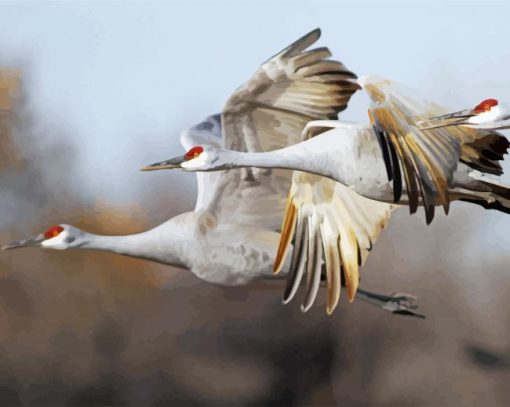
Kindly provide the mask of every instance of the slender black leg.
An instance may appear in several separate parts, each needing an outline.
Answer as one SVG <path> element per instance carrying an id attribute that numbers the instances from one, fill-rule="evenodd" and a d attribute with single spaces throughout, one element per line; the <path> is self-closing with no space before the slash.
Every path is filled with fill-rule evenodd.
<path id="1" fill-rule="evenodd" d="M 358 288 L 356 295 L 356 298 L 358 298 L 395 314 L 407 316 L 411 316 L 425 319 L 425 316 L 414 311 L 419 307 L 414 303 L 418 298 L 410 294 L 400 293 L 394 293 L 390 295 L 385 295 L 368 291 Z"/>

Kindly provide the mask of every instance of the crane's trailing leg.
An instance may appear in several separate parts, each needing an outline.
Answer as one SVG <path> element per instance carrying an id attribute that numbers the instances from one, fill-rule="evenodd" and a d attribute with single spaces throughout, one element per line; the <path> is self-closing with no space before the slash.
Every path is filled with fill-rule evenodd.
<path id="1" fill-rule="evenodd" d="M 356 297 L 372 304 L 380 307 L 383 309 L 399 315 L 411 316 L 425 319 L 425 316 L 414 311 L 419 307 L 415 303 L 418 298 L 414 295 L 396 292 L 388 296 L 368 291 L 358 288 L 356 295 Z"/>
<path id="2" fill-rule="evenodd" d="M 355 298 L 361 300 L 397 315 L 410 316 L 425 319 L 425 315 L 417 313 L 416 311 L 419 307 L 416 303 L 418 298 L 411 294 L 396 292 L 389 295 L 381 294 L 358 288 L 356 293 Z M 273 281 L 287 279 L 287 275 L 276 275 L 278 276 L 264 277 L 264 279 Z M 326 283 L 325 276 L 321 276 L 321 284 L 324 285 Z M 302 309 L 303 312 L 307 312 L 309 308 Z"/>

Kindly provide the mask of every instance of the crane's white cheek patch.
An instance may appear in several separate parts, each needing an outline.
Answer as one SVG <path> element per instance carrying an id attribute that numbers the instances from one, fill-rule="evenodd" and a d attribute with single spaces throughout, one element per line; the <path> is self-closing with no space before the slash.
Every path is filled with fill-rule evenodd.
<path id="1" fill-rule="evenodd" d="M 500 107 L 498 106 L 493 106 L 490 111 L 479 114 L 472 117 L 468 119 L 468 122 L 474 124 L 481 124 L 489 122 L 493 122 L 496 121 L 502 116 Z"/>
<path id="2" fill-rule="evenodd" d="M 181 164 L 181 167 L 187 169 L 195 169 L 203 167 L 206 164 L 207 160 L 207 154 L 206 152 L 202 152 L 199 156 L 190 160 L 186 161 Z"/>
<path id="3" fill-rule="evenodd" d="M 58 235 L 52 238 L 48 239 L 45 240 L 41 242 L 41 246 L 44 248 L 60 250 L 68 249 L 69 245 L 67 237 L 68 239 L 68 232 L 64 230 Z"/>

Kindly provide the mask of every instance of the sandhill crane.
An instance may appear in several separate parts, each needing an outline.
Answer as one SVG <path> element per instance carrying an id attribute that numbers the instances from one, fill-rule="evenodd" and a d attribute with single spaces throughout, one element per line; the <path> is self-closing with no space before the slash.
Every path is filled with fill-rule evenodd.
<path id="1" fill-rule="evenodd" d="M 422 130 L 426 130 L 451 126 L 464 126 L 469 128 L 482 129 L 490 129 L 494 130 L 501 129 L 510 129 L 510 109 L 505 105 L 500 103 L 495 99 L 491 98 L 484 100 L 472 108 L 451 113 L 432 117 L 424 122 L 419 123 Z"/>
<path id="2" fill-rule="evenodd" d="M 197 277 L 210 282 L 229 285 L 243 284 L 256 277 L 273 277 L 272 266 L 276 258 L 280 223 L 291 178 L 291 171 L 261 171 L 248 169 L 197 174 L 198 194 L 194 210 L 177 216 L 150 230 L 129 236 L 98 236 L 66 224 L 55 225 L 40 235 L 3 246 L 3 250 L 32 246 L 50 249 L 97 249 L 150 260 L 191 270 Z M 320 30 L 314 30 L 286 48 L 261 66 L 249 81 L 232 94 L 221 116 L 216 114 L 181 134 L 181 143 L 187 151 L 186 159 L 195 159 L 201 155 L 202 148 L 191 148 L 196 144 L 208 149 L 218 149 L 223 146 L 241 151 L 264 151 L 297 143 L 300 139 L 301 128 L 311 119 L 334 118 L 339 111 L 344 109 L 347 96 L 356 90 L 357 84 L 350 82 L 354 75 L 338 62 L 326 59 L 331 55 L 327 48 L 308 49 L 320 36 Z M 398 294 L 387 296 L 361 291 L 358 297 L 393 312 L 413 315 L 413 296 Z M 245 121 L 249 117 L 255 125 L 247 128 Z"/>
<path id="3" fill-rule="evenodd" d="M 461 200 L 509 213 L 510 209 L 510 189 L 488 176 L 502 174 L 500 163 L 509 146 L 505 137 L 495 132 L 454 127 L 421 130 L 417 124 L 429 117 L 444 114 L 444 109 L 435 104 L 419 102 L 411 97 L 411 93 L 390 81 L 374 77 L 366 77 L 359 83 L 370 96 L 373 103 L 369 110 L 370 125 L 330 120 L 309 121 L 303 128 L 303 142 L 270 152 L 245 152 L 225 149 L 194 147 L 198 153 L 192 157 L 179 157 L 146 166 L 144 170 L 179 168 L 190 171 L 212 171 L 244 167 L 252 167 L 272 169 L 283 168 L 295 170 L 284 219 L 278 253 L 275 264 L 275 273 L 280 270 L 293 237 L 295 242 L 290 271 L 290 285 L 284 300 L 291 300 L 307 269 L 308 291 L 312 297 L 317 292 L 313 285 L 319 280 L 320 262 L 324 259 L 327 272 L 328 295 L 327 306 L 331 313 L 339 299 L 341 278 L 345 283 L 349 299 L 353 300 L 358 286 L 359 270 L 382 226 L 387 222 L 395 204 L 408 205 L 412 214 L 420 205 L 424 206 L 427 224 L 433 220 L 435 206 L 441 205 L 447 214 L 451 201 Z"/>

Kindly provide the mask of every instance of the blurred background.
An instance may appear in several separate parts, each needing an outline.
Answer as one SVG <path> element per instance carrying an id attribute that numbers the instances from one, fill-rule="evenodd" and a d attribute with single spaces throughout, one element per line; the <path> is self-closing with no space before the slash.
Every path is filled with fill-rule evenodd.
<path id="1" fill-rule="evenodd" d="M 447 218 L 441 215 L 427 228 L 422 215 L 410 217 L 405 209 L 398 211 L 377 243 L 363 271 L 362 287 L 387 294 L 396 290 L 417 294 L 425 320 L 393 316 L 359 301 L 349 305 L 344 297 L 332 318 L 325 316 L 324 299 L 304 316 L 297 303 L 281 306 L 281 288 L 240 287 L 226 288 L 203 283 L 189 272 L 105 253 L 72 251 L 55 252 L 32 249 L 0 253 L 0 405 L 291 405 L 408 406 L 509 405 L 510 358 L 509 269 L 510 216 L 456 202 Z M 101 2 L 0 2 L 0 147 L 0 238 L 2 243 L 38 233 L 54 223 L 70 223 L 95 233 L 122 234 L 144 230 L 193 207 L 196 190 L 195 175 L 178 172 L 139 173 L 141 165 L 180 154 L 179 132 L 220 109 L 226 99 L 267 58 L 315 27 L 322 27 L 321 45 L 329 46 L 335 57 L 359 74 L 376 73 L 413 87 L 429 98 L 456 110 L 474 105 L 488 97 L 510 101 L 508 4 L 503 2 L 354 3 L 328 2 L 240 2 L 105 3 Z M 357 93 L 343 119 L 366 121 L 367 97 Z"/>

